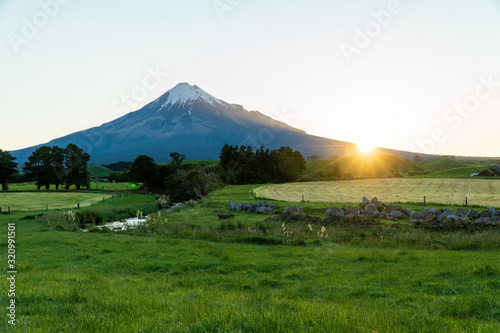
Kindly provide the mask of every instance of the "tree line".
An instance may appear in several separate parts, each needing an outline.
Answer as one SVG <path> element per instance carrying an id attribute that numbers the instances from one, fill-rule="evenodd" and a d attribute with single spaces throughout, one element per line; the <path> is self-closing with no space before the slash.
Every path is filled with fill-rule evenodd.
<path id="1" fill-rule="evenodd" d="M 48 190 L 52 184 L 58 190 L 60 185 L 64 185 L 67 190 L 73 185 L 78 189 L 90 187 L 90 175 L 87 169 L 88 163 L 90 160 L 90 155 L 74 144 L 68 144 L 66 148 L 62 148 L 57 146 L 41 146 L 34 151 L 22 168 L 25 172 L 25 177 L 26 181 L 34 181 L 39 191 L 43 186 Z M 0 150 L 0 179 L 2 183 L 2 191 L 8 191 L 9 178 L 18 173 L 18 163 L 14 162 L 15 158 L 7 151 Z"/>
<path id="2" fill-rule="evenodd" d="M 289 147 L 283 147 L 271 150 L 262 146 L 256 150 L 249 146 L 232 146 L 227 144 L 221 149 L 218 164 L 186 163 L 186 156 L 177 152 L 170 153 L 171 163 L 161 164 L 156 164 L 153 158 L 145 155 L 140 155 L 132 162 L 119 162 L 115 169 L 123 169 L 130 165 L 130 170 L 113 172 L 107 179 L 112 182 L 142 182 L 145 191 L 150 191 L 169 195 L 172 201 L 177 202 L 203 197 L 212 191 L 227 184 L 249 184 L 278 183 L 296 181 L 306 168 L 306 162 L 301 153 Z M 39 189 L 44 186 L 48 189 L 54 184 L 57 190 L 62 184 L 67 189 L 74 184 L 77 189 L 90 188 L 90 175 L 87 168 L 91 156 L 73 144 L 69 144 L 65 149 L 55 146 L 42 146 L 35 150 L 23 167 L 27 181 L 34 181 Z M 14 157 L 8 152 L 0 151 L 0 179 L 4 190 L 8 189 L 8 178 L 17 173 L 17 164 Z"/>

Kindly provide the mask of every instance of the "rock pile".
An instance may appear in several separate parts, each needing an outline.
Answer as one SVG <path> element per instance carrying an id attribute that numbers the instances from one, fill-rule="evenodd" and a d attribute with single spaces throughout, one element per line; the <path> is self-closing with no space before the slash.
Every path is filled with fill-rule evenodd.
<path id="1" fill-rule="evenodd" d="M 252 203 L 245 203 L 239 202 L 237 203 L 233 201 L 228 201 L 228 204 L 230 211 L 246 211 L 249 213 L 254 213 L 268 215 L 273 215 L 277 214 L 277 209 L 276 211 L 277 206 L 276 204 L 272 204 L 268 201 Z"/>

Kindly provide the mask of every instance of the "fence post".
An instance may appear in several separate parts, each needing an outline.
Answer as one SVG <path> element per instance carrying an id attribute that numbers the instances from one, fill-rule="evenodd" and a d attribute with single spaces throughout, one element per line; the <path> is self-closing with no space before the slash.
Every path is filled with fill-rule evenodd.
<path id="1" fill-rule="evenodd" d="M 424 206 L 426 206 L 426 196 L 424 196 Z"/>
<path id="2" fill-rule="evenodd" d="M 465 197 L 465 205 L 467 208 L 468 204 L 468 199 L 469 198 Z"/>
<path id="3" fill-rule="evenodd" d="M 305 202 L 304 197 L 304 193 L 302 196 L 302 202 Z"/>
<path id="4" fill-rule="evenodd" d="M 46 205 L 46 211 L 48 211 L 48 205 Z"/>
<path id="5" fill-rule="evenodd" d="M 81 208 L 80 207 L 80 203 L 77 203 L 77 209 Z"/>
<path id="6" fill-rule="evenodd" d="M 92 207 L 94 204 L 93 199 L 92 201 Z"/>
<path id="7" fill-rule="evenodd" d="M 12 213 L 11 212 L 11 208 L 9 206 L 8 208 L 8 214 Z"/>

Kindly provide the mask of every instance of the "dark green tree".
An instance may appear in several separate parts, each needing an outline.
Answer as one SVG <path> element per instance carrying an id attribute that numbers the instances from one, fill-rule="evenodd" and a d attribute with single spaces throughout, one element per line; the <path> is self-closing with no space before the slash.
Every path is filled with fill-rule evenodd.
<path id="1" fill-rule="evenodd" d="M 64 184 L 66 177 L 66 172 L 64 163 L 65 161 L 65 150 L 57 146 L 53 146 L 51 149 L 51 155 L 52 161 L 51 159 L 52 169 L 53 169 L 51 183 L 56 185 L 56 190 L 59 190 L 59 185 Z"/>
<path id="2" fill-rule="evenodd" d="M 186 156 L 185 154 L 181 154 L 176 152 L 171 152 L 170 155 L 171 159 L 171 163 L 175 165 L 177 167 L 179 167 L 186 158 Z"/>
<path id="3" fill-rule="evenodd" d="M 90 174 L 88 170 L 88 163 L 90 160 L 90 155 L 86 153 L 79 147 L 73 144 L 69 144 L 64 150 L 65 154 L 65 158 L 66 174 L 65 185 L 66 189 L 69 189 L 71 185 L 75 185 L 78 190 L 82 187 L 90 188 Z"/>
<path id="4" fill-rule="evenodd" d="M 18 173 L 17 166 L 18 164 L 14 162 L 17 159 L 11 155 L 9 151 L 4 151 L 0 149 L 0 181 L 2 185 L 2 191 L 8 191 L 9 178 L 14 175 Z"/>
<path id="5" fill-rule="evenodd" d="M 52 165 L 52 160 L 51 147 L 47 146 L 41 146 L 35 150 L 24 165 L 23 170 L 25 170 L 29 179 L 35 181 L 37 187 L 39 191 L 43 185 L 48 191 L 51 183 L 54 178 L 54 171 Z"/>
<path id="6" fill-rule="evenodd" d="M 130 176 L 132 181 L 141 182 L 143 183 L 143 186 L 146 191 L 149 191 L 149 187 L 152 182 L 156 178 L 157 172 L 157 167 L 154 162 L 154 159 L 148 156 L 144 155 L 139 155 L 134 161 L 131 169 Z"/>

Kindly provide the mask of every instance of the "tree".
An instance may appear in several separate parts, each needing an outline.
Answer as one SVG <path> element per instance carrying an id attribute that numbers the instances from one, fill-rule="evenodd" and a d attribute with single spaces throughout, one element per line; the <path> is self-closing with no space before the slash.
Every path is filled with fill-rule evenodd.
<path id="1" fill-rule="evenodd" d="M 131 169 L 130 176 L 132 180 L 138 182 L 142 182 L 145 190 L 148 191 L 151 183 L 156 177 L 157 172 L 157 168 L 152 158 L 148 156 L 144 155 L 139 155 L 134 161 Z"/>
<path id="2" fill-rule="evenodd" d="M 51 183 L 54 178 L 54 173 L 52 163 L 51 147 L 47 146 L 42 146 L 37 148 L 28 159 L 23 168 L 26 172 L 29 180 L 35 180 L 38 190 L 40 190 L 42 186 L 45 186 L 48 191 Z"/>
<path id="3" fill-rule="evenodd" d="M 52 146 L 50 152 L 52 156 L 52 160 L 51 162 L 53 171 L 52 176 L 51 183 L 55 184 L 57 190 L 59 189 L 59 185 L 64 184 L 66 177 L 66 172 L 64 164 L 65 158 L 65 150 L 57 146 Z"/>
<path id="4" fill-rule="evenodd" d="M 296 180 L 306 169 L 306 162 L 303 156 L 299 151 L 295 151 L 291 148 L 287 146 L 288 147 L 281 147 L 277 151 L 273 151 L 273 157 L 275 161 L 275 165 L 274 176 L 273 178 L 275 182 L 288 182 Z"/>
<path id="5" fill-rule="evenodd" d="M 170 155 L 171 159 L 171 163 L 172 163 L 177 166 L 177 167 L 181 165 L 184 160 L 186 159 L 186 155 L 185 154 L 181 154 L 176 152 L 171 152 Z"/>
<path id="6" fill-rule="evenodd" d="M 2 191 L 8 191 L 9 177 L 10 177 L 18 173 L 17 166 L 18 164 L 13 161 L 17 159 L 11 155 L 9 151 L 4 151 L 0 149 L 0 181 L 2 185 Z"/>
<path id="7" fill-rule="evenodd" d="M 73 144 L 70 144 L 64 149 L 65 155 L 66 177 L 65 182 L 65 186 L 67 190 L 71 185 L 75 185 L 78 190 L 83 186 L 89 188 L 90 186 L 90 174 L 88 170 L 88 163 L 90 160 L 90 155 L 86 153 L 79 147 Z"/>

